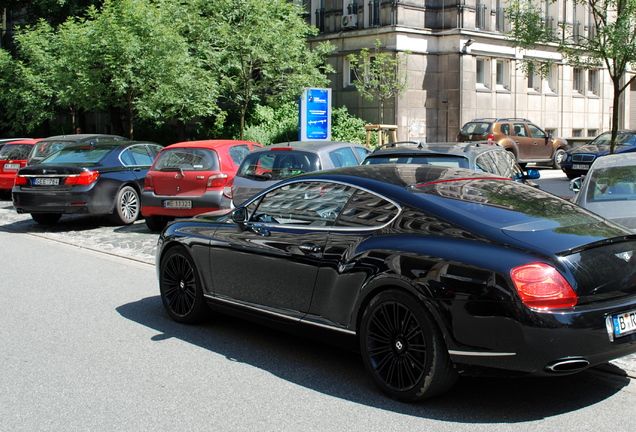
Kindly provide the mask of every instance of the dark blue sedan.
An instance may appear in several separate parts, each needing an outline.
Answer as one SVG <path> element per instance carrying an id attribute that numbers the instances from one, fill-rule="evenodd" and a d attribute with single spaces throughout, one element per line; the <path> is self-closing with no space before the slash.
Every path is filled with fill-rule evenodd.
<path id="1" fill-rule="evenodd" d="M 581 176 L 587 174 L 592 164 L 596 158 L 609 154 L 610 150 L 611 136 L 611 132 L 604 132 L 589 143 L 589 144 L 574 148 L 565 154 L 561 162 L 561 168 L 568 178 L 573 179 Z M 618 130 L 616 153 L 631 152 L 636 151 L 636 130 Z"/>
<path id="2" fill-rule="evenodd" d="M 109 215 L 112 223 L 119 224 L 132 224 L 140 214 L 140 192 L 143 188 L 145 177 L 156 156 L 163 147 L 154 143 L 130 141 L 112 142 L 93 142 L 69 145 L 33 166 L 28 166 L 19 170 L 12 191 L 14 207 L 18 213 L 29 213 L 36 222 L 43 224 L 52 224 L 58 221 L 63 214 L 82 214 Z"/>

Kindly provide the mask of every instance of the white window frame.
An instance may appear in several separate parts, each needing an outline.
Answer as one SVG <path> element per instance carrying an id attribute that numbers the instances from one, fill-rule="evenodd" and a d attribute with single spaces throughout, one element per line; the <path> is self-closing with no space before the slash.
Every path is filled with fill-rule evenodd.
<path id="1" fill-rule="evenodd" d="M 583 69 L 579 68 L 572 68 L 572 74 L 573 92 L 583 95 L 585 90 L 585 77 L 583 71 Z"/>
<path id="2" fill-rule="evenodd" d="M 491 63 L 490 58 L 482 57 L 477 57 L 476 60 L 475 76 L 476 80 L 476 85 L 477 89 L 491 89 Z"/>
<path id="3" fill-rule="evenodd" d="M 500 59 L 496 61 L 496 68 L 495 72 L 496 78 L 495 77 L 496 87 L 499 90 L 510 90 L 510 60 Z"/>
<path id="4" fill-rule="evenodd" d="M 589 69 L 587 75 L 587 91 L 588 95 L 599 96 L 599 75 L 600 77 L 599 69 Z"/>
<path id="5" fill-rule="evenodd" d="M 535 64 L 532 73 L 529 73 L 527 77 L 527 85 L 528 91 L 533 92 L 541 92 L 542 86 L 542 78 L 539 70 L 539 66 Z"/>

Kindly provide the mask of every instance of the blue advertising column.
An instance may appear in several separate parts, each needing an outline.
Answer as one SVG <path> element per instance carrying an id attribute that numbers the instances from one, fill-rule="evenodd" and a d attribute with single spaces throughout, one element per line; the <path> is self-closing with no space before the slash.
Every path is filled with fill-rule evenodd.
<path id="1" fill-rule="evenodd" d="M 318 140 L 331 140 L 331 89 L 311 88 L 306 88 L 302 94 L 299 106 L 299 141 Z"/>

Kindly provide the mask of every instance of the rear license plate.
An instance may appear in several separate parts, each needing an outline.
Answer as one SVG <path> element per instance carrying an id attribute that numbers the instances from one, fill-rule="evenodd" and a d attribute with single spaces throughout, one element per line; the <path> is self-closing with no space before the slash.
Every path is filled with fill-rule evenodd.
<path id="1" fill-rule="evenodd" d="M 36 185 L 48 186 L 53 185 L 59 185 L 59 178 L 35 178 L 33 184 Z"/>
<path id="2" fill-rule="evenodd" d="M 177 209 L 191 209 L 192 207 L 192 201 L 190 200 L 166 200 L 162 203 L 164 208 Z"/>
<path id="3" fill-rule="evenodd" d="M 16 170 L 20 168 L 20 164 L 5 164 L 4 167 L 6 169 Z"/>
<path id="4" fill-rule="evenodd" d="M 590 165 L 577 164 L 573 164 L 572 169 L 579 170 L 589 170 L 590 166 Z"/>
<path id="5" fill-rule="evenodd" d="M 636 310 L 616 315 L 611 315 L 611 322 L 614 335 L 616 338 L 623 336 L 636 332 Z"/>

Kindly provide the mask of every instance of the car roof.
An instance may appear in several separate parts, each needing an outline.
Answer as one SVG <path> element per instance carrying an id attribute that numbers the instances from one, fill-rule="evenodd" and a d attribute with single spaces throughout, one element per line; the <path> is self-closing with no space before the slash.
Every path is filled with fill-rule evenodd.
<path id="1" fill-rule="evenodd" d="M 597 158 L 594 162 L 591 169 L 597 169 L 610 167 L 629 166 L 636 166 L 636 153 L 626 152 L 628 153 L 612 154 L 607 155 Z"/>
<path id="2" fill-rule="evenodd" d="M 476 122 L 507 122 L 511 121 L 520 122 L 527 122 L 532 123 L 532 121 L 528 119 L 522 118 L 476 118 L 467 123 Z"/>
<path id="3" fill-rule="evenodd" d="M 289 147 L 293 148 L 295 150 L 313 152 L 317 153 L 323 151 L 329 151 L 329 150 L 345 146 L 364 147 L 358 144 L 348 142 L 330 141 L 290 141 L 292 142 L 279 143 L 270 145 L 254 150 L 254 152 L 264 152 L 269 151 L 274 148 Z"/>
<path id="4" fill-rule="evenodd" d="M 219 147 L 227 145 L 232 145 L 249 144 L 256 145 L 260 147 L 260 144 L 252 141 L 237 140 L 221 139 L 216 140 L 206 140 L 188 141 L 178 142 L 170 145 L 165 148 L 210 148 Z"/>
<path id="5" fill-rule="evenodd" d="M 20 140 L 12 141 L 4 143 L 7 145 L 22 144 L 34 144 L 40 141 L 42 139 L 22 139 Z"/>
<path id="6" fill-rule="evenodd" d="M 493 174 L 469 169 L 429 165 L 409 164 L 379 164 L 375 165 L 359 165 L 312 172 L 293 177 L 293 179 L 304 179 L 308 177 L 315 179 L 342 181 L 362 186 L 370 181 L 401 187 L 425 183 L 463 179 L 486 178 L 495 178 L 510 181 L 511 179 Z"/>
<path id="7" fill-rule="evenodd" d="M 61 135 L 48 137 L 41 140 L 46 142 L 51 141 L 66 141 L 71 142 L 73 141 L 78 142 L 82 142 L 89 141 L 92 139 L 111 139 L 114 141 L 118 141 L 127 140 L 129 139 L 119 136 L 115 135 L 103 134 L 71 134 L 67 135 Z"/>
<path id="8" fill-rule="evenodd" d="M 393 147 L 383 147 L 376 150 L 366 157 L 371 158 L 381 156 L 400 154 L 435 154 L 452 155 L 464 157 L 471 152 L 479 153 L 491 150 L 505 150 L 504 148 L 489 141 L 475 141 L 477 142 L 455 143 L 457 142 L 434 143 L 411 143 L 413 144 L 400 143 L 400 145 Z"/>

